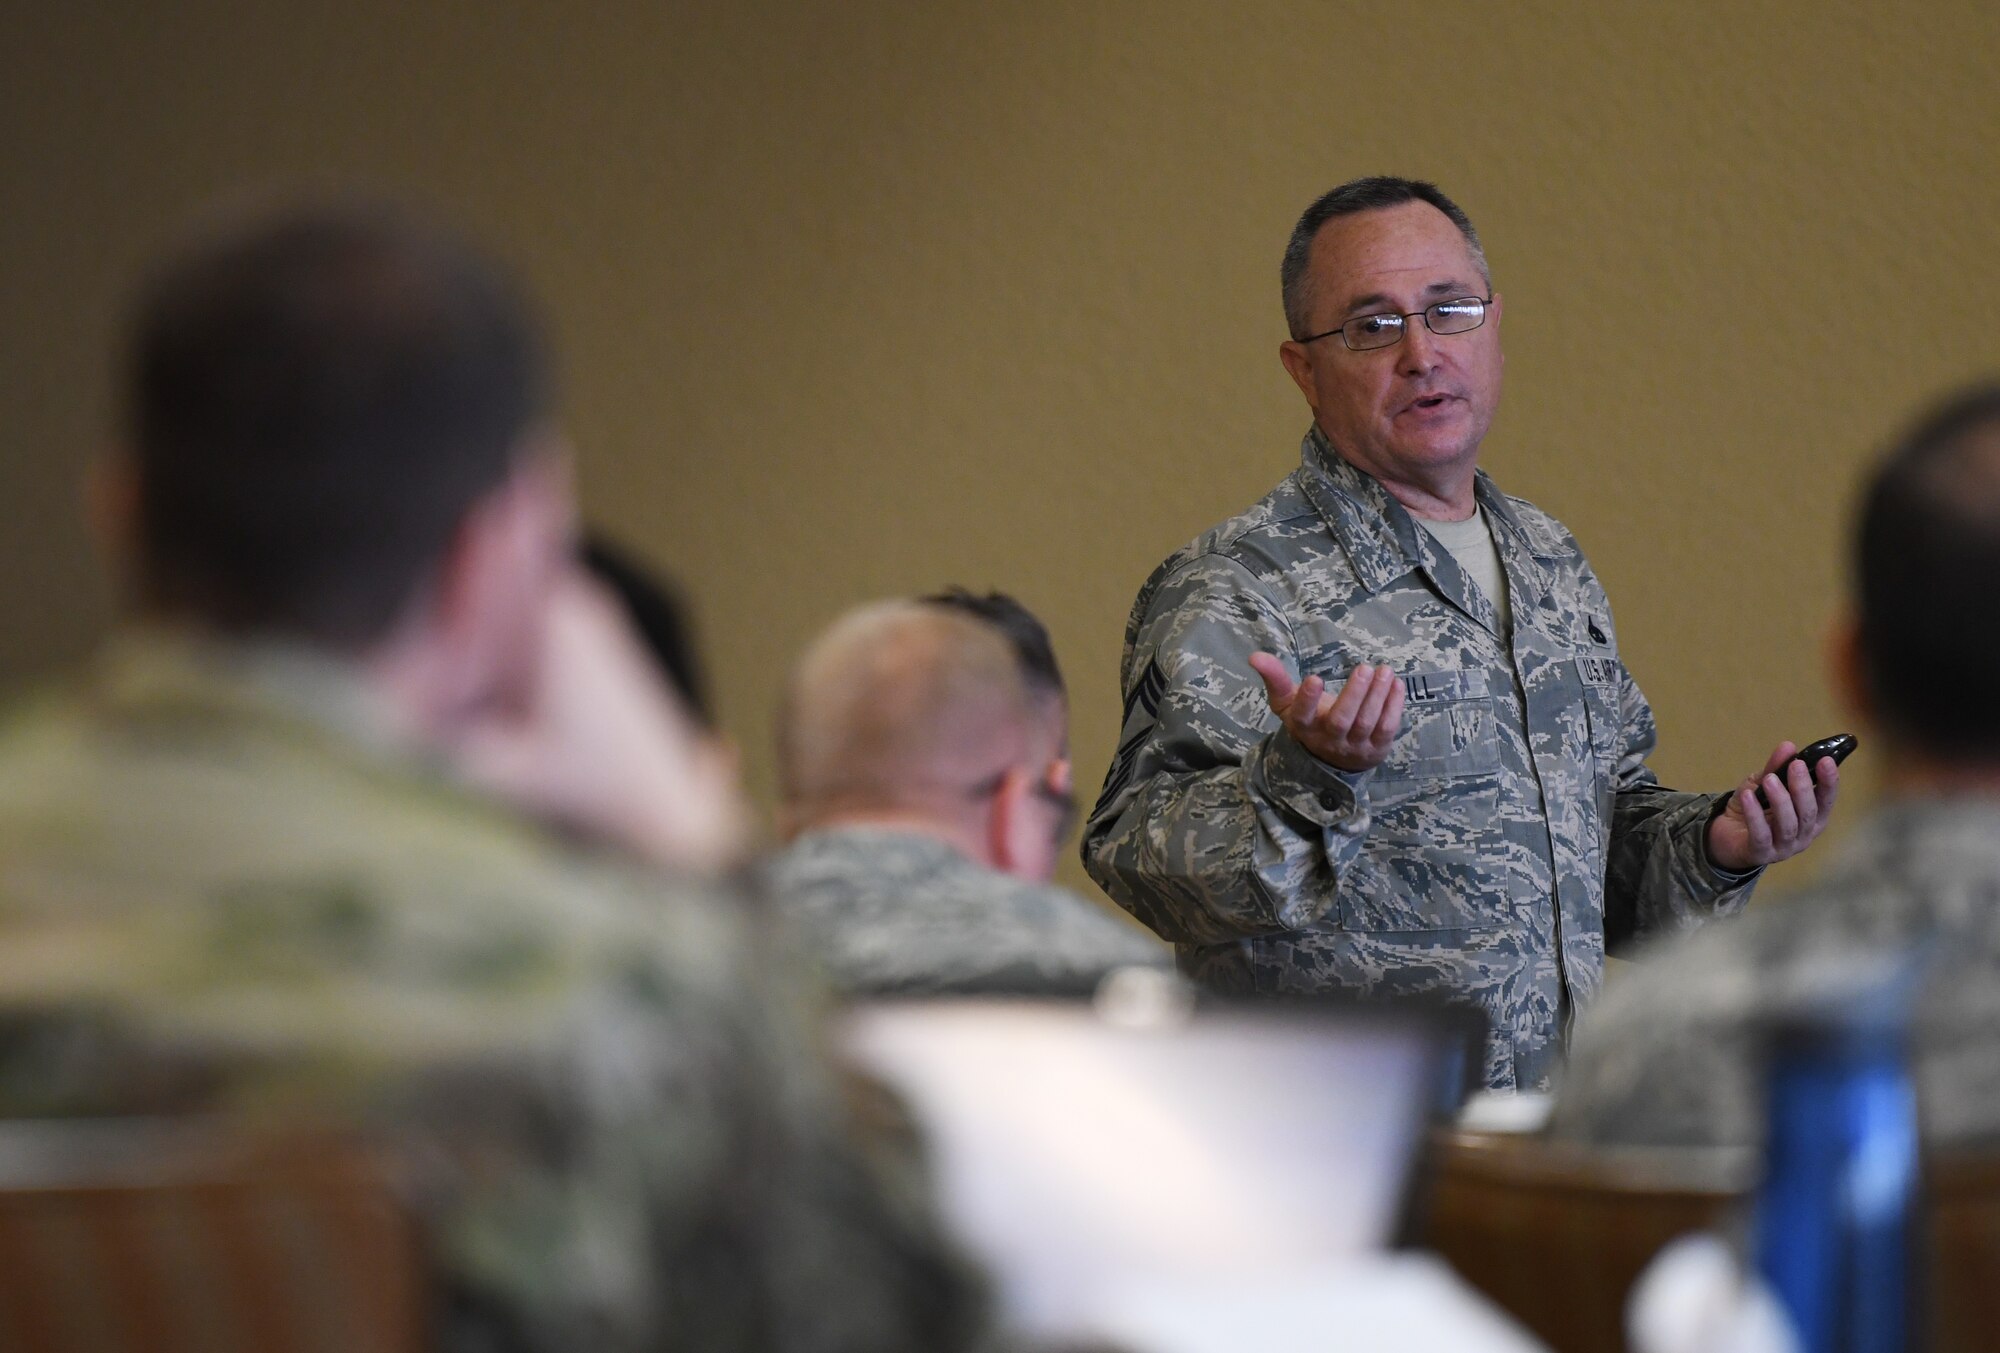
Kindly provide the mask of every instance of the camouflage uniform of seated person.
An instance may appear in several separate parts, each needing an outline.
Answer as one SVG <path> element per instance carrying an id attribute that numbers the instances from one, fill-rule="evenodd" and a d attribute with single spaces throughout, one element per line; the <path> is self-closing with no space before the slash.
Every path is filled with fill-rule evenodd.
<path id="1" fill-rule="evenodd" d="M 506 282 L 461 246 L 382 208 L 332 204 L 238 224 L 174 262 L 144 303 L 131 373 L 129 445 L 101 495 L 133 613 L 95 663 L 0 721 L 0 1115 L 64 1117 L 222 1112 L 378 1130 L 427 1166 L 419 1212 L 435 1248 L 441 1349 L 919 1351 L 968 1345 L 979 1306 L 913 1198 L 843 1125 L 842 1102 L 817 1054 L 808 983 L 769 949 L 739 899 L 664 877 L 655 865 L 711 854 L 682 756 L 690 733 L 613 604 L 572 570 L 567 456 L 548 421 L 547 373 L 534 327 Z"/>
<path id="2" fill-rule="evenodd" d="M 847 992 L 1082 990 L 1114 966 L 1165 963 L 1165 949 L 1126 922 L 1048 881 L 1071 823 L 1066 696 L 1045 629 L 1007 596 L 953 592 L 925 600 L 868 606 L 841 619 L 804 655 L 789 685 L 779 733 L 787 847 L 767 865 L 770 890 L 836 985 Z"/>

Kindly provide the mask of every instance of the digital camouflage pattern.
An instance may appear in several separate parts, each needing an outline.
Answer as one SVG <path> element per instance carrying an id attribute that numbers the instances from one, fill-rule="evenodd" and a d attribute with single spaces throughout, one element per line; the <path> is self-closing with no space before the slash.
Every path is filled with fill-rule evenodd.
<path id="1" fill-rule="evenodd" d="M 853 825 L 807 832 L 768 862 L 766 877 L 771 897 L 836 988 L 847 993 L 1045 991 L 1087 988 L 1112 968 L 1133 965 L 1162 966 L 1169 956 L 1157 942 L 1073 893 L 982 867 L 937 839 L 910 830 Z"/>
<path id="2" fill-rule="evenodd" d="M 1555 519 L 1478 477 L 1477 490 L 1508 577 L 1514 625 L 1503 638 L 1491 601 L 1377 481 L 1339 459 L 1316 427 L 1305 438 L 1302 466 L 1257 504 L 1169 557 L 1141 589 L 1128 624 L 1122 666 L 1125 713 L 1119 749 L 1084 835 L 1084 864 L 1112 897 L 1178 949 L 1182 969 L 1208 987 L 1237 992 L 1443 996 L 1480 1007 L 1490 1022 L 1485 1077 L 1492 1088 L 1545 1086 L 1556 1067 L 1570 1012 L 1588 1003 L 1600 984 L 1606 946 L 1689 926 L 1745 901 L 1754 876 L 1718 872 L 1703 844 L 1713 797 L 1662 789 L 1644 763 L 1656 740 L 1652 713 L 1619 656 L 1607 598 L 1573 538 Z M 1387 662 L 1404 678 L 1404 728 L 1381 767 L 1350 775 L 1320 762 L 1283 731 L 1247 658 L 1261 648 L 1281 657 L 1296 676 L 1321 674 L 1334 692 L 1354 666 Z"/>
<path id="3" fill-rule="evenodd" d="M 1991 1140 L 2000 1125 L 2000 894 L 2000 802 L 1911 799 L 1884 808 L 1865 821 L 1828 866 L 1823 883 L 1672 945 L 1611 983 L 1602 1001 L 1583 1017 L 1549 1130 L 1566 1139 L 1615 1144 L 1757 1146 L 1765 1135 L 1759 1030 L 1768 1016 L 1864 985 L 1913 958 L 1926 966 L 1911 1017 L 1920 1129 L 1931 1141 Z"/>
<path id="4" fill-rule="evenodd" d="M 123 639 L 78 687 L 31 702 L 0 724 L 0 1115 L 75 1117 L 204 1112 L 297 1116 L 383 1131 L 424 1168 L 419 1196 L 449 1308 L 435 1345 L 446 1350 L 928 1350 L 970 1343 L 980 1303 L 934 1233 L 912 1171 L 866 1152 L 843 1128 L 844 1104 L 813 1044 L 811 983 L 761 940 L 739 900 L 673 884 L 555 838 L 498 804 L 455 787 L 399 750 L 352 672 L 300 649 L 216 645 L 152 634 Z"/>

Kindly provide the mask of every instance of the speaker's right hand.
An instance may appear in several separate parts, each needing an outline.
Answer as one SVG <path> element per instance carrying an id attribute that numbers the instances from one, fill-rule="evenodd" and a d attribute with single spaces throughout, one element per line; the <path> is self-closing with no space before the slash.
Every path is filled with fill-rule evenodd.
<path id="1" fill-rule="evenodd" d="M 1316 674 L 1296 682 L 1283 662 L 1270 652 L 1253 653 L 1248 662 L 1264 682 L 1270 707 L 1296 742 L 1320 760 L 1340 770 L 1359 773 L 1381 764 L 1400 730 L 1405 700 L 1404 684 L 1388 665 L 1360 665 L 1353 669 L 1338 696 L 1326 692 L 1324 680 Z"/>

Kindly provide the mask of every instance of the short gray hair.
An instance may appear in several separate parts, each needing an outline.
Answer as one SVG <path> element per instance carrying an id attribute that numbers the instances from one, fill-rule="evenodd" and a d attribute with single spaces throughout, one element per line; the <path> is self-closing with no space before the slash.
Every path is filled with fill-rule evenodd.
<path id="1" fill-rule="evenodd" d="M 787 809 L 805 819 L 834 807 L 914 807 L 962 798 L 984 778 L 1029 754 L 1038 740 L 1057 741 L 1044 696 L 1031 685 L 1007 632 L 977 613 L 935 602 L 898 600 L 868 605 L 846 613 L 809 647 L 792 674 L 781 710 L 778 741 L 781 794 Z"/>
<path id="2" fill-rule="evenodd" d="M 1307 276 L 1311 247 L 1321 228 L 1334 218 L 1416 202 L 1425 202 L 1442 212 L 1463 234 L 1483 279 L 1490 287 L 1491 275 L 1479 237 L 1467 214 L 1432 182 L 1391 176 L 1371 176 L 1348 181 L 1321 195 L 1306 209 L 1291 233 L 1281 264 L 1281 290 L 1286 321 L 1293 339 L 1305 337 L 1309 302 Z"/>

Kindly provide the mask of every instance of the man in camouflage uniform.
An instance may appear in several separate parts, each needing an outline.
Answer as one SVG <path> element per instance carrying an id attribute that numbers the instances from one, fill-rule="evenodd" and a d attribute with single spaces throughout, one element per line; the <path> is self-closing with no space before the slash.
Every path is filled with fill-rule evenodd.
<path id="1" fill-rule="evenodd" d="M 1364 178 L 1324 194 L 1295 228 L 1282 271 L 1290 339 L 1280 354 L 1315 414 L 1299 468 L 1262 501 L 1169 557 L 1140 590 L 1127 629 L 1122 671 L 1126 711 L 1119 749 L 1084 835 L 1084 862 L 1111 896 L 1177 947 L 1183 968 L 1208 986 L 1237 991 L 1440 995 L 1481 1007 L 1491 1024 L 1485 1073 L 1491 1087 L 1540 1087 L 1554 1070 L 1569 1017 L 1598 989 L 1606 948 L 1741 906 L 1760 867 L 1806 847 L 1831 807 L 1836 774 L 1773 776 L 1795 749 L 1781 744 L 1761 777 L 1773 806 L 1760 808 L 1748 778 L 1734 795 L 1681 794 L 1660 787 L 1644 762 L 1656 739 L 1649 707 L 1620 659 L 1607 598 L 1572 536 L 1548 514 L 1500 492 L 1476 464 L 1500 392 L 1500 305 L 1470 221 L 1431 184 Z"/>
<path id="2" fill-rule="evenodd" d="M 142 307 L 131 373 L 130 447 L 104 496 L 137 615 L 78 680 L 15 708 L 0 726 L 0 1113 L 19 1118 L 223 1113 L 248 1124 L 305 1121 L 381 1135 L 414 1165 L 443 1305 L 434 1341 L 449 1349 L 926 1350 L 967 1345 L 978 1309 L 919 1206 L 854 1136 L 813 1041 L 811 1002 L 739 901 L 655 872 L 688 844 L 674 816 L 681 728 L 616 608 L 568 564 L 569 492 L 535 329 L 507 284 L 455 242 L 374 206 L 327 205 L 247 222 L 202 243 L 164 272 Z M 533 815 L 468 781 L 471 767 Z M 203 1320 L 196 1292 L 174 1309 Z"/>
<path id="3" fill-rule="evenodd" d="M 1922 964 L 1911 1034 L 1922 1131 L 1931 1140 L 1989 1139 L 2000 1130 L 2000 806 L 2000 644 L 1993 625 L 1979 622 L 2000 571 L 2000 384 L 1959 396 L 1924 422 L 1882 465 L 1865 501 L 1857 544 L 1855 616 L 1835 642 L 1834 684 L 1874 731 L 1867 740 L 1884 767 L 1888 797 L 1854 833 L 1820 885 L 1668 947 L 1615 984 L 1581 1022 L 1550 1128 L 1561 1137 L 1612 1144 L 1755 1146 L 1764 1138 L 1759 1029 L 1773 1014 L 1852 1000 L 1854 991 Z"/>
<path id="4" fill-rule="evenodd" d="M 789 686 L 779 737 L 788 846 L 767 864 L 768 887 L 785 915 L 796 922 L 833 983 L 844 991 L 1049 992 L 1087 988 L 1114 966 L 1164 963 L 1162 947 L 1133 928 L 1048 880 L 1072 819 L 1066 696 L 1046 630 L 1024 607 L 1000 593 L 981 597 L 955 590 L 938 597 L 864 607 L 838 621 L 804 656 Z"/>

